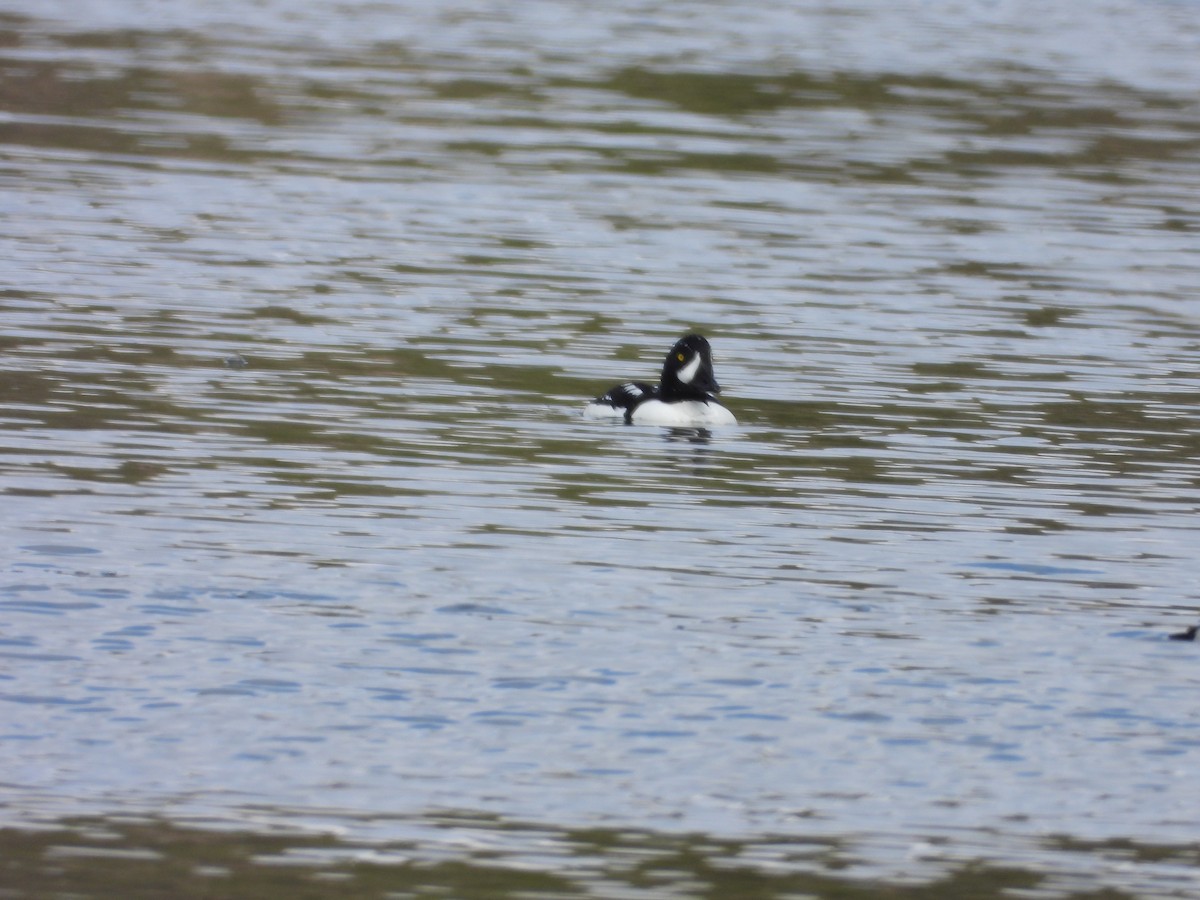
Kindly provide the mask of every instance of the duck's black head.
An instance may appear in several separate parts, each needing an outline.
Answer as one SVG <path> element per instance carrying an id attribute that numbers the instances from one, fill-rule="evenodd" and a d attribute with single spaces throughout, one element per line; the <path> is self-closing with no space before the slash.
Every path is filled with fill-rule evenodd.
<path id="1" fill-rule="evenodd" d="M 714 377 L 711 347 L 703 336 L 692 334 L 679 339 L 666 356 L 662 372 L 660 390 L 663 399 L 693 399 L 706 400 L 722 390 Z"/>

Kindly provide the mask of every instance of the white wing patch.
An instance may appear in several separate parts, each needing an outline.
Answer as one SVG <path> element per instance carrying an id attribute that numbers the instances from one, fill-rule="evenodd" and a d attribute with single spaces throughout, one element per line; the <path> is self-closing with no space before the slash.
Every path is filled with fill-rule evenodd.
<path id="1" fill-rule="evenodd" d="M 616 386 L 600 397 L 588 403 L 585 409 L 585 415 L 590 418 L 597 418 L 624 417 L 629 408 L 638 404 L 649 392 L 643 387 L 636 383 L 629 382 Z"/>
<path id="2" fill-rule="evenodd" d="M 694 379 L 699 369 L 703 356 L 699 353 L 695 353 L 690 361 L 682 368 L 678 372 L 676 376 L 681 383 L 688 384 Z"/>

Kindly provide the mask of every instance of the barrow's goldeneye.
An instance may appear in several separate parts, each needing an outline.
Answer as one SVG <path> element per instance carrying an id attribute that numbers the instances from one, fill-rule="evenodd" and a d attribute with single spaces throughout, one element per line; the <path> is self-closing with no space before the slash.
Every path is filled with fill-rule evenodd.
<path id="1" fill-rule="evenodd" d="M 678 340 L 665 358 L 659 385 L 655 386 L 642 382 L 629 382 L 618 385 L 585 406 L 585 415 L 591 418 L 623 418 L 626 423 L 677 426 L 699 426 L 737 424 L 734 415 L 713 396 L 721 391 L 714 375 L 711 349 L 708 340 L 693 333 Z"/>

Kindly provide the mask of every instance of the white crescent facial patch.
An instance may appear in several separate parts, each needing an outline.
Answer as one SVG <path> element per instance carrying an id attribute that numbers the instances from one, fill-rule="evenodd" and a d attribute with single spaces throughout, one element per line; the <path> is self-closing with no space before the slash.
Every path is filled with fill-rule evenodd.
<path id="1" fill-rule="evenodd" d="M 699 353 L 695 353 L 690 361 L 678 371 L 676 378 L 683 384 L 689 384 L 694 378 L 698 371 L 702 361 L 702 355 Z"/>

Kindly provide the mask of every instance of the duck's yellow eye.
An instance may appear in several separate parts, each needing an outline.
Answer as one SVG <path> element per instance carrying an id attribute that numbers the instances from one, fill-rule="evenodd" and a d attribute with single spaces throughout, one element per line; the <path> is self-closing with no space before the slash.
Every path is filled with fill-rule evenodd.
<path id="1" fill-rule="evenodd" d="M 678 355 L 677 353 L 677 360 L 682 363 L 685 359 L 685 355 L 683 353 L 679 353 Z"/>

